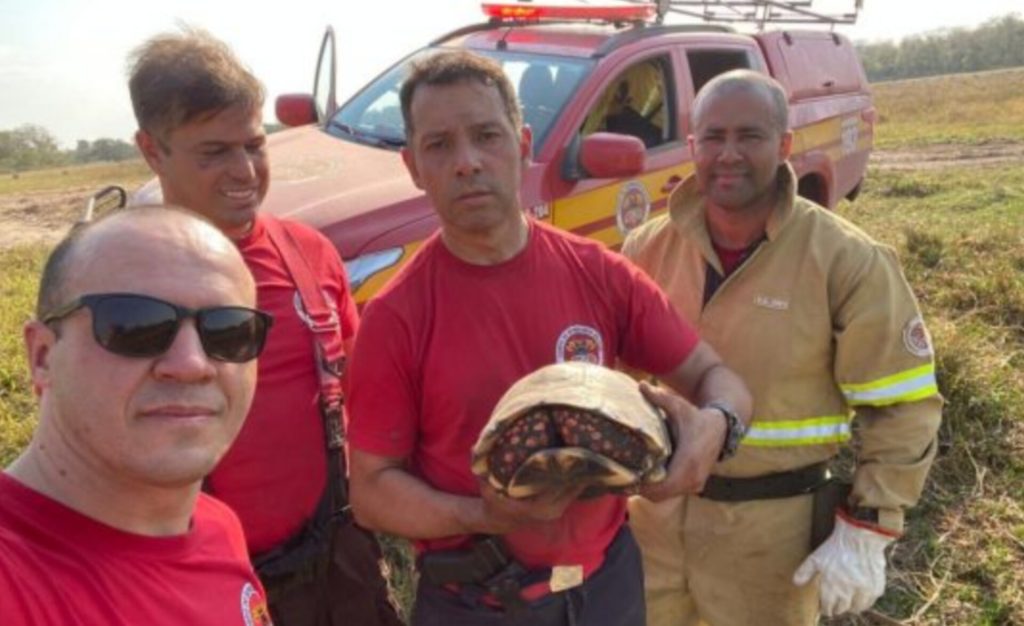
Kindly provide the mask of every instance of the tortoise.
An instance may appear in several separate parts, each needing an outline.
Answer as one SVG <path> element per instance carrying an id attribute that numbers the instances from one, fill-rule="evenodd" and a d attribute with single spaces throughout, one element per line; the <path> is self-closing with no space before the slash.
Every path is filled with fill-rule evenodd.
<path id="1" fill-rule="evenodd" d="M 510 387 L 499 401 L 473 447 L 472 470 L 477 476 L 488 481 L 496 490 L 514 498 L 528 497 L 547 491 L 585 485 L 584 498 L 631 491 L 641 484 L 664 480 L 666 473 L 665 465 L 672 452 L 670 434 L 661 412 L 643 397 L 636 381 L 624 374 L 599 365 L 573 361 L 545 366 L 522 378 Z"/>

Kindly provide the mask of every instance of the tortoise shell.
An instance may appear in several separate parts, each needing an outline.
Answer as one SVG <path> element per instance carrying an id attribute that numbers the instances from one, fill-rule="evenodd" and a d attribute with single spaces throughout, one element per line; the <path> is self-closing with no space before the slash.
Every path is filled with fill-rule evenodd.
<path id="1" fill-rule="evenodd" d="M 644 482 L 654 482 L 665 477 L 664 465 L 671 453 L 669 434 L 661 415 L 640 393 L 636 381 L 622 373 L 589 363 L 571 362 L 546 366 L 515 383 L 500 400 L 474 447 L 473 471 L 500 491 L 514 497 L 525 497 L 550 490 L 585 485 L 584 498 L 612 491 L 625 491 Z"/>

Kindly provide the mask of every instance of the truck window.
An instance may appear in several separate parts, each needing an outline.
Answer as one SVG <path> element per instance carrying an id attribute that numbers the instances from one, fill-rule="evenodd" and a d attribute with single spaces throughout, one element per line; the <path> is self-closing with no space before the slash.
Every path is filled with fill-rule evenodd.
<path id="1" fill-rule="evenodd" d="M 700 50 L 687 50 L 687 58 L 693 83 L 694 95 L 711 79 L 717 75 L 735 69 L 757 69 L 753 65 L 749 51 L 740 49 L 702 49 Z"/>
<path id="2" fill-rule="evenodd" d="M 478 52 L 497 60 L 515 88 L 522 107 L 524 122 L 530 125 L 533 132 L 534 154 L 538 152 L 545 140 L 553 122 L 559 117 L 561 110 L 583 78 L 593 67 L 592 60 L 540 55 L 522 54 L 490 50 Z M 390 148 L 404 145 L 404 125 L 401 115 L 399 96 L 402 82 L 408 71 L 409 63 L 422 56 L 436 52 L 436 48 L 427 48 L 418 52 L 405 61 L 394 66 L 365 87 L 342 106 L 326 130 L 331 134 L 372 144 L 382 143 Z"/>
<path id="3" fill-rule="evenodd" d="M 676 139 L 674 101 L 670 89 L 669 60 L 665 57 L 658 57 L 636 63 L 611 80 L 587 115 L 581 128 L 581 134 L 585 136 L 595 132 L 610 132 L 631 135 L 641 139 L 648 150 Z"/>

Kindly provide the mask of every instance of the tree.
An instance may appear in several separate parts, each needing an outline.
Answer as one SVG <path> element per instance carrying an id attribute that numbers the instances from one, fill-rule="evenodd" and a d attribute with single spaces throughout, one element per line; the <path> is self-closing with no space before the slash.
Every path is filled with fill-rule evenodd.
<path id="1" fill-rule="evenodd" d="M 861 44 L 857 47 L 870 82 L 961 72 L 972 72 L 1024 65 L 1024 20 L 1016 13 L 987 21 L 975 29 L 955 28 L 905 38 L 898 44 L 889 41 L 870 44 Z"/>
<path id="2" fill-rule="evenodd" d="M 26 124 L 9 131 L 0 131 L 0 166 L 9 169 L 21 170 L 61 164 L 67 161 L 68 157 L 60 150 L 56 140 L 51 133 L 41 126 Z"/>

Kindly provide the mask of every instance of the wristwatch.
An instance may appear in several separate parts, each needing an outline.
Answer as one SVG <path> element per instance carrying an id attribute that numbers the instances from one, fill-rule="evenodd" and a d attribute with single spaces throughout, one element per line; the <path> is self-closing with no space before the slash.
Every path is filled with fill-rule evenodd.
<path id="1" fill-rule="evenodd" d="M 717 460 L 720 462 L 728 459 L 735 455 L 741 442 L 748 430 L 746 426 L 729 406 L 721 402 L 713 401 L 703 407 L 717 410 L 722 413 L 726 421 L 727 432 L 724 442 Z"/>

